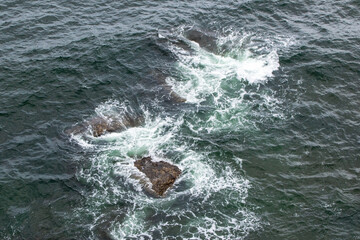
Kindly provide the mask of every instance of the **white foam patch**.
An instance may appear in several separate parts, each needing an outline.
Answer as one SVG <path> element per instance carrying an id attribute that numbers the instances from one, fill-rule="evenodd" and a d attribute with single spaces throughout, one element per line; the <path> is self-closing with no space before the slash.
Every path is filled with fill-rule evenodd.
<path id="1" fill-rule="evenodd" d="M 276 51 L 274 50 L 268 54 L 264 56 L 252 57 L 250 52 L 248 51 L 245 52 L 245 58 L 247 58 L 237 65 L 235 70 L 237 74 L 237 79 L 244 79 L 248 81 L 248 82 L 252 84 L 265 81 L 269 78 L 273 76 L 273 72 L 279 68 L 279 58 Z"/>
<path id="2" fill-rule="evenodd" d="M 210 165 L 216 159 L 208 159 L 207 154 L 193 151 L 186 143 L 177 141 L 179 127 L 185 122 L 181 116 L 175 119 L 169 118 L 153 118 L 145 111 L 145 123 L 142 127 L 131 128 L 119 133 L 112 133 L 96 138 L 89 136 L 76 139 L 84 146 L 96 146 L 96 153 L 90 160 L 91 165 L 78 172 L 78 177 L 81 181 L 85 181 L 94 188 L 91 195 L 87 197 L 87 213 L 96 216 L 92 227 L 96 226 L 96 221 L 101 221 L 101 210 L 105 204 L 116 204 L 118 199 L 122 199 L 132 206 L 126 214 L 125 219 L 112 223 L 111 234 L 115 239 L 134 238 L 152 239 L 155 231 L 165 238 L 171 229 L 182 229 L 191 238 L 222 238 L 222 234 L 233 237 L 246 234 L 250 230 L 255 228 L 259 221 L 254 214 L 243 206 L 247 196 L 247 192 L 250 187 L 249 181 L 227 166 L 219 175 Z M 175 153 L 178 159 L 177 164 L 183 172 L 173 188 L 169 190 L 167 197 L 158 199 L 149 197 L 143 192 L 141 183 L 133 175 L 141 175 L 134 165 L 134 159 L 143 156 L 151 155 L 156 160 L 172 161 L 164 157 L 168 152 Z M 240 213 L 221 212 L 225 204 L 234 204 Z M 179 198 L 186 198 L 188 202 L 180 208 L 171 206 L 177 203 Z M 151 218 L 154 213 L 166 216 L 163 220 L 151 222 Z M 97 108 L 98 114 L 109 113 L 109 106 L 102 106 Z M 207 209 L 219 209 L 210 214 Z M 199 205 L 206 206 L 204 210 L 199 210 Z M 174 220 L 188 219 L 183 223 Z M 219 196 L 223 197 L 223 202 L 218 200 Z M 151 208 L 153 213 L 145 213 Z M 210 222 L 216 229 L 209 227 Z M 113 102 L 106 103 L 114 107 Z M 121 177 L 114 179 L 111 175 Z M 195 233 L 193 229 L 200 229 Z M 178 188 L 185 185 L 184 189 Z M 79 213 L 85 209 L 79 209 Z"/>
<path id="3" fill-rule="evenodd" d="M 242 203 L 247 196 L 247 191 L 250 186 L 249 181 L 245 179 L 237 177 L 229 166 L 225 168 L 222 172 L 221 176 L 218 176 L 206 160 L 206 157 L 200 154 L 190 150 L 186 150 L 187 153 L 184 159 L 181 161 L 180 166 L 184 169 L 189 171 L 182 177 L 195 185 L 188 190 L 190 195 L 197 197 L 202 197 L 206 201 L 212 193 L 219 192 L 222 190 L 227 189 L 237 192 L 240 200 L 241 199 Z"/>
<path id="4" fill-rule="evenodd" d="M 71 139 L 70 140 L 74 141 L 78 144 L 83 148 L 86 149 L 90 149 L 96 147 L 91 143 L 89 142 L 84 139 L 83 138 L 81 135 L 71 135 Z"/>
<path id="5" fill-rule="evenodd" d="M 173 120 L 169 118 L 164 119 L 158 118 L 151 120 L 146 117 L 147 121 L 144 126 L 138 127 L 130 128 L 125 131 L 117 133 L 110 133 L 102 136 L 96 139 L 103 141 L 107 141 L 109 144 L 107 150 L 116 150 L 129 156 L 140 156 L 145 154 L 154 155 L 160 155 L 161 150 L 162 146 L 172 139 L 173 135 L 173 131 L 166 131 L 169 127 L 173 125 Z"/>
<path id="6" fill-rule="evenodd" d="M 272 91 L 263 87 L 265 83 L 274 77 L 274 72 L 278 70 L 280 66 L 279 62 L 278 49 L 289 46 L 291 41 L 283 37 L 276 37 L 271 40 L 254 34 L 234 32 L 219 37 L 217 43 L 221 50 L 219 54 L 215 54 L 203 49 L 195 42 L 187 40 L 180 31 L 178 37 L 189 44 L 194 52 L 185 52 L 182 47 L 170 43 L 169 47 L 178 59 L 176 66 L 179 75 L 166 78 L 166 80 L 176 93 L 187 99 L 187 102 L 214 108 L 213 112 L 209 113 L 210 117 L 195 120 L 193 126 L 188 122 L 189 127 L 196 132 L 203 131 L 210 132 L 226 130 L 237 130 L 241 128 L 256 128 L 254 119 L 260 120 L 281 119 L 285 118 L 280 99 L 275 98 Z M 245 95 L 253 97 L 254 101 L 248 98 L 244 99 Z"/>
<path id="7" fill-rule="evenodd" d="M 122 239 L 126 237 L 132 237 L 137 238 L 146 237 L 153 240 L 153 232 L 160 233 L 163 239 L 165 233 L 170 234 L 170 238 L 175 237 L 178 232 L 174 231 L 171 237 L 171 229 L 182 229 L 184 235 L 183 238 L 200 239 L 210 239 L 214 238 L 219 239 L 240 238 L 245 235 L 250 231 L 259 227 L 259 220 L 253 213 L 242 206 L 245 202 L 250 184 L 248 180 L 236 174 L 228 165 L 221 174 L 217 174 L 210 166 L 206 159 L 206 155 L 197 153 L 185 148 L 182 145 L 179 150 L 186 152 L 184 159 L 180 162 L 180 166 L 183 170 L 183 174 L 177 183 L 182 182 L 192 183 L 189 189 L 181 191 L 172 191 L 169 197 L 162 199 L 150 199 L 146 197 L 139 196 L 136 200 L 136 206 L 126 217 L 123 222 L 116 224 L 112 230 L 111 234 L 116 239 Z M 148 208 L 156 209 L 156 214 L 166 214 L 166 218 L 161 221 L 147 224 L 147 220 L 153 216 L 145 213 Z M 181 208 L 171 207 L 177 200 L 183 198 L 188 199 L 182 204 Z M 236 211 L 227 212 L 222 210 L 226 206 L 236 206 Z M 234 159 L 237 163 L 241 159 Z M 175 219 L 182 222 L 178 223 Z"/>
<path id="8" fill-rule="evenodd" d="M 125 221 L 121 225 L 121 226 L 114 228 L 116 229 L 111 232 L 111 235 L 118 239 L 130 238 L 143 239 L 146 236 L 151 239 L 151 235 L 146 234 L 144 231 L 144 220 L 145 216 L 144 212 L 140 211 L 134 211 L 126 215 Z M 141 235 L 143 236 L 140 238 L 138 237 Z"/>
<path id="9" fill-rule="evenodd" d="M 117 100 L 110 99 L 103 104 L 100 104 L 100 105 L 96 107 L 95 112 L 99 117 L 103 117 L 106 118 L 110 116 L 115 115 L 119 116 L 119 115 L 127 113 L 131 113 L 132 109 L 130 104 L 126 102 L 121 102 L 121 103 Z"/>
<path id="10" fill-rule="evenodd" d="M 222 81 L 227 78 L 234 78 L 234 80 L 254 84 L 266 81 L 273 76 L 273 72 L 279 68 L 279 58 L 275 48 L 266 51 L 262 47 L 263 54 L 256 55 L 252 53 L 256 47 L 246 47 L 244 42 L 249 36 L 245 35 L 241 39 L 236 41 L 232 40 L 232 45 L 230 51 L 221 55 L 214 54 L 203 49 L 196 43 L 185 39 L 192 47 L 196 53 L 192 54 L 185 54 L 183 49 L 172 44 L 170 48 L 178 57 L 178 69 L 183 75 L 182 81 L 172 78 L 168 78 L 167 81 L 179 95 L 186 98 L 188 102 L 199 103 L 205 101 L 205 98 L 210 95 L 217 99 L 224 95 L 224 91 L 221 87 Z M 229 37 L 219 40 L 219 44 L 224 44 L 230 41 Z"/>
<path id="11" fill-rule="evenodd" d="M 227 129 L 232 130 L 253 123 L 246 117 L 249 112 L 256 116 L 251 109 L 252 105 L 243 100 L 246 94 L 255 95 L 259 107 L 263 105 L 272 116 L 281 117 L 282 112 L 277 110 L 278 100 L 271 93 L 257 90 L 256 85 L 268 81 L 279 67 L 279 59 L 276 48 L 267 42 L 260 46 L 252 42 L 252 35 L 231 34 L 219 40 L 219 46 L 230 46 L 227 52 L 217 55 L 200 48 L 196 43 L 190 43 L 195 52 L 191 54 L 176 46 L 171 46 L 172 51 L 177 55 L 179 60 L 176 66 L 182 78 L 175 77 L 166 79 L 174 91 L 191 103 L 210 105 L 207 117 L 200 118 L 195 113 L 191 122 L 179 114 L 176 119 L 170 118 L 153 117 L 150 113 L 144 110 L 145 124 L 119 133 L 112 133 L 96 138 L 88 136 L 76 140 L 85 148 L 95 147 L 97 151 L 90 160 L 90 165 L 79 172 L 79 178 L 95 188 L 91 196 L 87 197 L 90 215 L 98 216 L 105 204 L 116 204 L 119 198 L 127 203 L 128 210 L 124 218 L 111 223 L 111 234 L 114 239 L 134 238 L 138 239 L 167 238 L 176 238 L 180 232 L 183 239 L 240 239 L 260 227 L 260 221 L 252 211 L 246 208 L 246 201 L 251 183 L 227 163 L 232 162 L 241 168 L 242 160 L 238 158 L 230 159 L 220 163 L 218 159 L 212 159 L 206 151 L 194 151 L 190 143 L 179 139 L 181 127 L 185 125 L 192 131 L 201 135 L 202 131 L 211 132 Z M 134 174 L 141 175 L 134 165 L 134 160 L 144 156 L 151 156 L 156 160 L 164 160 L 178 165 L 183 172 L 166 197 L 157 199 L 147 196 L 143 191 L 139 180 L 133 177 Z M 132 109 L 125 103 L 110 100 L 95 109 L 97 115 L 104 117 L 132 113 Z M 245 86 L 255 86 L 251 93 L 245 91 Z M 260 111 L 263 117 L 268 117 L 264 112 Z"/>

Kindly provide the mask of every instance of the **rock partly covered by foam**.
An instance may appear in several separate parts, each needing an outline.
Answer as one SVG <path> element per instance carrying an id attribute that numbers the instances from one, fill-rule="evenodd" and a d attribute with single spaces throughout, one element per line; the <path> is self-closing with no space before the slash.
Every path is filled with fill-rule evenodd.
<path id="1" fill-rule="evenodd" d="M 173 91 L 172 86 L 169 85 L 166 81 L 167 75 L 159 70 L 155 69 L 151 72 L 152 77 L 159 83 L 163 90 L 163 92 L 168 99 L 172 101 L 177 103 L 181 103 L 186 102 L 186 99 L 182 97 L 175 92 Z"/>
<path id="2" fill-rule="evenodd" d="M 171 187 L 180 175 L 181 171 L 178 167 L 169 163 L 162 161 L 156 162 L 152 161 L 152 157 L 145 157 L 141 159 L 136 161 L 135 161 L 134 165 L 142 172 L 143 172 L 150 181 L 152 185 L 152 190 L 159 196 L 163 196 L 167 189 Z"/>
<path id="3" fill-rule="evenodd" d="M 217 40 L 213 33 L 206 33 L 200 30 L 196 29 L 191 29 L 185 32 L 185 37 L 191 41 L 193 41 L 199 44 L 200 47 L 206 49 L 206 50 L 216 54 L 218 53 Z"/>
<path id="4" fill-rule="evenodd" d="M 82 123 L 76 125 L 66 130 L 65 132 L 70 135 L 71 133 L 72 135 L 83 134 L 89 130 L 94 137 L 98 137 L 104 135 L 105 133 L 118 132 L 124 131 L 128 128 L 133 127 L 138 127 L 144 123 L 144 117 L 134 117 L 126 115 L 118 118 L 114 117 L 96 117 Z"/>
<path id="5" fill-rule="evenodd" d="M 139 117 L 135 118 L 128 116 L 126 116 L 121 119 L 112 119 L 114 118 L 107 119 L 103 118 L 93 119 L 89 122 L 90 128 L 91 126 L 92 135 L 95 137 L 101 136 L 107 132 L 111 133 L 112 132 L 120 132 L 126 130 L 127 128 L 140 126 L 144 121 L 144 119 Z"/>

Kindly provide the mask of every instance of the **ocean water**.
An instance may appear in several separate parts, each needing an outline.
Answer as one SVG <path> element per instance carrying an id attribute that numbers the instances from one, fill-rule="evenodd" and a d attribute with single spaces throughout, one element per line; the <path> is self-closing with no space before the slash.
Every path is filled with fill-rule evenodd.
<path id="1" fill-rule="evenodd" d="M 355 0 L 335 1 L 93 1 L 5 1 L 0 4 L 0 239 L 360 239 L 360 85 L 360 2 Z M 138 172 L 132 163 L 145 155 L 172 163 L 182 170 L 181 176 L 163 198 L 154 198 L 143 191 L 140 181 L 131 177 Z M 66 129 L 96 116 L 143 116 L 145 124 L 117 133 L 111 133 L 95 138 L 90 134 L 68 135 Z M 215 52 L 186 38 L 188 29 L 196 29 L 214 38 Z M 174 101 L 164 85 L 169 86 L 187 102 Z"/>

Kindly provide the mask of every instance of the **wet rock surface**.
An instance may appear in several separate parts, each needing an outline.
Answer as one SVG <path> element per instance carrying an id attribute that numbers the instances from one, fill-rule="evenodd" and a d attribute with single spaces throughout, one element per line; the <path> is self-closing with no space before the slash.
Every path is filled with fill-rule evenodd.
<path id="1" fill-rule="evenodd" d="M 141 126 L 144 122 L 144 118 L 138 116 L 134 117 L 127 115 L 121 118 L 111 117 L 96 117 L 89 120 L 76 125 L 66 130 L 65 133 L 69 135 L 73 135 L 82 134 L 89 130 L 94 137 L 98 137 L 103 135 L 107 133 L 116 132 L 120 132 L 125 130 L 128 128 Z"/>
<path id="2" fill-rule="evenodd" d="M 149 179 L 152 184 L 152 189 L 156 194 L 158 196 L 163 196 L 167 189 L 171 187 L 180 175 L 181 171 L 178 167 L 169 163 L 162 161 L 157 162 L 153 161 L 151 157 L 145 157 L 141 159 L 136 161 L 135 161 L 134 165 L 149 178 Z"/>
<path id="3" fill-rule="evenodd" d="M 144 123 L 144 119 L 141 117 L 137 117 L 135 118 L 130 116 L 126 116 L 121 119 L 111 118 L 107 119 L 103 118 L 96 119 L 92 119 L 89 124 L 90 124 L 93 136 L 96 137 L 100 136 L 106 133 L 107 132 L 111 133 L 112 132 L 120 132 L 125 130 L 128 128 L 133 127 L 137 127 Z"/>
<path id="4" fill-rule="evenodd" d="M 185 37 L 191 41 L 193 41 L 199 44 L 200 47 L 205 49 L 210 52 L 215 53 L 215 54 L 218 53 L 218 49 L 216 41 L 217 41 L 216 37 L 213 34 L 209 33 L 205 33 L 199 30 L 195 29 L 191 29 L 185 32 Z"/>
<path id="5" fill-rule="evenodd" d="M 152 76 L 156 81 L 162 88 L 165 96 L 170 100 L 176 103 L 179 103 L 186 102 L 186 99 L 182 97 L 175 92 L 173 91 L 172 86 L 169 85 L 166 81 L 166 79 L 167 75 L 159 70 L 154 69 L 151 74 Z"/>

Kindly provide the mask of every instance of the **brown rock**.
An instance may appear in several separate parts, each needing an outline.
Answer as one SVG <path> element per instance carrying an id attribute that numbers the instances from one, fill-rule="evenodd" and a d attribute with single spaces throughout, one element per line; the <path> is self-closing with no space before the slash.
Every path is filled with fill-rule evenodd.
<path id="1" fill-rule="evenodd" d="M 96 118 L 92 119 L 89 123 L 90 126 L 92 131 L 92 135 L 95 137 L 98 137 L 105 134 L 107 132 L 111 133 L 112 132 L 120 132 L 125 130 L 130 127 L 137 127 L 141 125 L 144 121 L 145 120 L 141 117 L 134 118 L 129 116 L 126 116 L 121 119 L 111 118 Z"/>
<path id="2" fill-rule="evenodd" d="M 152 190 L 159 196 L 163 196 L 167 189 L 171 187 L 174 183 L 181 173 L 181 170 L 176 166 L 169 163 L 163 161 L 155 162 L 152 161 L 151 157 L 145 157 L 141 159 L 136 161 L 135 161 L 134 165 L 149 178 L 152 185 Z"/>
<path id="3" fill-rule="evenodd" d="M 120 132 L 126 130 L 127 128 L 140 126 L 144 121 L 144 117 L 134 117 L 127 115 L 121 118 L 117 118 L 109 117 L 108 118 L 102 117 L 96 117 L 82 123 L 76 125 L 66 130 L 65 133 L 75 135 L 84 133 L 90 129 L 91 133 L 94 137 L 98 137 L 108 132 Z"/>

